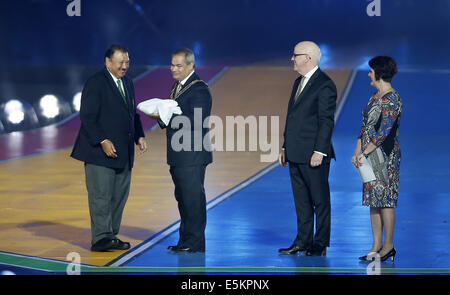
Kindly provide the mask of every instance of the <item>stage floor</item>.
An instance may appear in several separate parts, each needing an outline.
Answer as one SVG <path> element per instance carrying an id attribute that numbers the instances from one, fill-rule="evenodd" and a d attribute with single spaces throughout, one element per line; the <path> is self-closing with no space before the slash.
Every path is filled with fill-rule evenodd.
<path id="1" fill-rule="evenodd" d="M 70 266 L 67 253 L 74 252 L 81 254 L 81 273 L 172 273 L 268 273 L 397 274 L 450 274 L 449 208 L 450 202 L 449 167 L 450 152 L 446 147 L 449 143 L 448 103 L 449 91 L 445 86 L 450 80 L 450 73 L 419 71 L 400 71 L 393 84 L 403 98 L 404 110 L 400 130 L 400 143 L 402 150 L 399 205 L 396 210 L 395 245 L 398 252 L 394 263 L 389 261 L 378 264 L 361 263 L 358 258 L 371 248 L 371 232 L 368 208 L 361 207 L 361 186 L 359 177 L 350 162 L 361 123 L 361 112 L 371 93 L 367 71 L 332 70 L 328 73 L 337 81 L 340 96 L 344 94 L 333 138 L 338 161 L 332 163 L 330 178 L 332 209 L 331 245 L 326 257 L 287 256 L 278 254 L 277 249 L 289 246 L 296 235 L 296 221 L 288 170 L 276 164 L 260 163 L 260 152 L 215 152 L 215 163 L 207 169 L 208 221 L 206 232 L 207 248 L 204 254 L 173 254 L 166 247 L 177 242 L 178 214 L 173 196 L 173 190 L 165 160 L 164 132 L 159 130 L 147 131 L 151 151 L 138 159 L 133 174 L 132 191 L 125 211 L 121 237 L 132 242 L 133 247 L 128 252 L 116 251 L 98 254 L 89 252 L 89 218 L 81 163 L 68 158 L 70 147 L 55 146 L 42 153 L 25 152 L 21 155 L 3 159 L 0 165 L 1 196 L 0 269 L 22 274 L 64 274 Z M 203 77 L 210 82 L 215 104 L 213 113 L 223 117 L 227 115 L 278 115 L 283 123 L 291 85 L 295 75 L 290 68 L 269 67 L 254 67 L 210 68 L 203 71 Z M 166 70 L 156 69 L 138 81 L 136 89 L 142 99 L 162 95 L 170 85 Z M 255 92 L 256 86 L 265 78 L 264 87 Z M 432 97 L 432 106 L 424 110 L 424 106 Z M 426 89 L 419 85 L 434 85 L 433 89 Z M 153 123 L 149 121 L 144 124 L 150 129 Z"/>

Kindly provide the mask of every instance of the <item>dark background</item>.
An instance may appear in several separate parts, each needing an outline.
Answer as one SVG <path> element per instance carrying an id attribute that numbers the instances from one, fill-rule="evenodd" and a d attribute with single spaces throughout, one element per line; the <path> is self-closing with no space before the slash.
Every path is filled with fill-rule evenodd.
<path id="1" fill-rule="evenodd" d="M 321 68 L 368 69 L 367 60 L 378 55 L 389 55 L 397 59 L 399 71 L 450 71 L 450 0 L 378 0 L 381 5 L 381 15 L 369 17 L 365 9 L 373 2 L 368 0 L 231 0 L 224 1 L 206 0 L 80 0 L 81 16 L 68 16 L 67 9 L 73 0 L 0 0 L 0 54 L 2 58 L 0 74 L 0 133 L 37 128 L 36 124 L 8 127 L 3 110 L 8 100 L 18 99 L 37 113 L 36 106 L 41 97 L 47 94 L 55 94 L 65 105 L 72 105 L 73 96 L 81 90 L 87 78 L 103 66 L 105 49 L 112 44 L 123 44 L 129 48 L 131 66 L 127 75 L 133 79 L 155 66 L 169 66 L 172 51 L 180 47 L 189 47 L 196 53 L 196 66 L 291 66 L 290 58 L 295 44 L 304 40 L 314 41 L 321 47 L 322 57 L 320 64 Z M 52 121 L 41 123 L 47 125 L 61 120 L 71 114 L 67 113 Z M 71 113 L 77 112 L 72 108 Z"/>
<path id="2" fill-rule="evenodd" d="M 449 68 L 450 36 L 450 0 L 381 0 L 381 16 L 370 17 L 365 13 L 369 0 L 229 0 L 225 1 L 205 0 L 81 0 L 81 16 L 68 17 L 66 7 L 72 1 L 60 0 L 1 0 L 0 5 L 0 52 L 3 59 L 3 66 L 41 66 L 102 65 L 104 51 L 110 43 L 122 43 L 129 47 L 133 65 L 167 65 L 172 51 L 181 46 L 191 47 L 197 55 L 199 65 L 221 64 L 236 65 L 279 59 L 289 60 L 293 46 L 300 40 L 312 40 L 324 46 L 331 67 L 355 67 L 366 57 L 378 53 L 397 55 L 401 67 L 423 68 L 429 66 L 436 68 Z"/>

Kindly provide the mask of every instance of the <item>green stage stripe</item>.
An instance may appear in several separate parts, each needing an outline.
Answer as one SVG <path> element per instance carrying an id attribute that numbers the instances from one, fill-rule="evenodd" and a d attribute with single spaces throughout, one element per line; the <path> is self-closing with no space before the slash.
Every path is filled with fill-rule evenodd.
<path id="1" fill-rule="evenodd" d="M 367 274 L 367 270 L 365 267 L 357 268 L 321 267 L 126 267 L 99 267 L 95 266 L 81 265 L 80 268 L 81 273 L 262 273 L 308 273 L 349 274 Z M 0 264 L 23 268 L 55 273 L 66 273 L 66 269 L 70 262 L 60 261 L 40 258 L 0 252 Z M 450 268 L 396 268 L 390 267 L 384 268 L 381 264 L 380 274 L 450 274 Z"/>
<path id="2" fill-rule="evenodd" d="M 49 260 L 36 257 L 30 257 L 16 254 L 0 253 L 0 264 L 2 264 L 20 267 L 37 270 L 52 272 L 66 272 L 67 262 Z"/>

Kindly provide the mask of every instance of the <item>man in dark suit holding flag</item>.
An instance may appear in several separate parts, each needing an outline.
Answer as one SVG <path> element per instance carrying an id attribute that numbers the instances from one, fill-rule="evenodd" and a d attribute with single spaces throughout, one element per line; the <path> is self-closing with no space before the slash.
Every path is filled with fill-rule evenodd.
<path id="1" fill-rule="evenodd" d="M 212 161 L 212 150 L 208 135 L 209 129 L 203 121 L 210 116 L 212 105 L 212 98 L 208 86 L 195 71 L 195 55 L 189 48 L 182 48 L 175 51 L 172 55 L 170 70 L 175 81 L 169 98 L 176 100 L 182 112 L 182 115 L 174 115 L 167 126 L 157 115 L 151 117 L 158 120 L 160 127 L 166 129 L 167 145 L 167 163 L 170 167 L 170 172 L 175 188 L 175 194 L 181 219 L 179 231 L 179 240 L 177 244 L 167 248 L 174 252 L 205 252 L 206 204 L 206 198 L 204 184 L 206 168 Z"/>

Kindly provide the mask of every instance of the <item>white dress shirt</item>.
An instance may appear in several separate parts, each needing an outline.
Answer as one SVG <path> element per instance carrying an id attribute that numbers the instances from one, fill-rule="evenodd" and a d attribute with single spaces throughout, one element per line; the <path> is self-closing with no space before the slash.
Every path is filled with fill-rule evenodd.
<path id="1" fill-rule="evenodd" d="M 125 96 L 126 96 L 123 84 L 123 80 L 122 82 L 121 78 L 117 78 L 108 70 L 110 69 L 107 69 L 113 80 L 118 88 L 119 88 L 118 80 L 121 80 L 122 88 Z"/>
<path id="2" fill-rule="evenodd" d="M 183 87 L 184 85 L 187 81 L 193 74 L 195 71 L 194 69 L 186 78 L 181 81 L 180 82 Z"/>
<path id="3" fill-rule="evenodd" d="M 314 68 L 304 75 L 302 86 L 300 93 L 301 93 L 311 77 L 316 71 L 318 68 L 318 66 L 315 66 Z"/>

